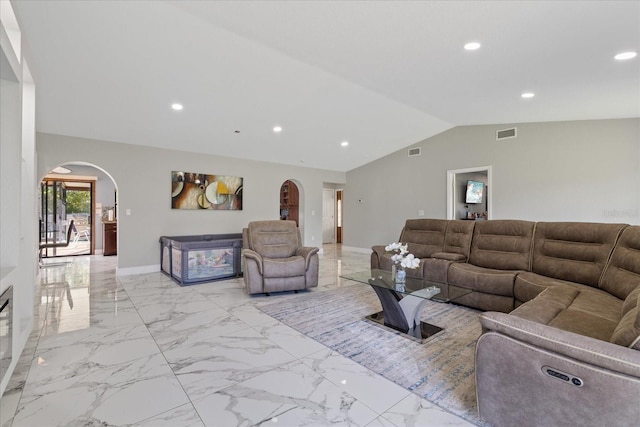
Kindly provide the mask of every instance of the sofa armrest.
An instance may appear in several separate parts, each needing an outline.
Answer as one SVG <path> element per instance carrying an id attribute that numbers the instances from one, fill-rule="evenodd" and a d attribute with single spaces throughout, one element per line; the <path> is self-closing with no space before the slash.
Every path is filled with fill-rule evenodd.
<path id="1" fill-rule="evenodd" d="M 263 267 L 262 256 L 256 252 L 252 250 L 248 249 L 243 249 L 242 251 L 242 255 L 246 260 L 246 262 L 253 261 L 257 266 L 258 270 L 261 275 L 263 274 Z"/>
<path id="2" fill-rule="evenodd" d="M 375 245 L 373 246 L 372 247 L 372 251 L 376 254 L 378 258 L 382 257 L 386 252 L 385 247 L 384 245 Z"/>
<path id="3" fill-rule="evenodd" d="M 504 313 L 494 312 L 486 312 L 480 315 L 480 321 L 484 331 L 495 331 L 547 351 L 569 357 L 575 360 L 635 377 L 640 378 L 640 351 L 563 330 Z"/>
<path id="4" fill-rule="evenodd" d="M 477 341 L 475 358 L 476 394 L 480 417 L 494 427 L 581 426 L 636 426 L 640 415 L 640 407 L 637 403 L 637 398 L 640 394 L 640 351 L 583 336 L 504 313 L 488 312 L 480 316 L 484 332 Z"/>
<path id="5" fill-rule="evenodd" d="M 372 252 L 370 258 L 370 265 L 371 269 L 380 269 L 380 260 L 385 253 L 386 253 L 385 246 L 383 245 L 376 245 L 372 246 Z"/>
<path id="6" fill-rule="evenodd" d="M 317 247 L 299 247 L 296 251 L 296 255 L 301 256 L 305 259 L 305 269 L 308 270 L 311 257 L 319 252 L 319 248 Z"/>
<path id="7" fill-rule="evenodd" d="M 466 262 L 467 258 L 467 257 L 461 254 L 456 253 L 444 252 L 438 252 L 431 254 L 431 258 L 447 260 L 447 261 L 460 262 Z"/>

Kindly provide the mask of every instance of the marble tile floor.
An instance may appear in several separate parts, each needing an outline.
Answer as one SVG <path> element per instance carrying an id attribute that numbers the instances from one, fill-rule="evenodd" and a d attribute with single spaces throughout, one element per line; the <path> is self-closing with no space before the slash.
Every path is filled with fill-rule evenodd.
<path id="1" fill-rule="evenodd" d="M 270 296 L 247 296 L 241 278 L 181 287 L 161 273 L 115 277 L 116 258 L 99 256 L 71 257 L 72 262 L 41 269 L 33 331 L 0 403 L 0 427 L 86 426 L 211 427 L 270 425 L 291 426 L 466 426 L 467 422 L 444 411 L 395 384 L 262 313 L 256 306 L 293 298 L 305 298 L 305 292 L 274 294 Z M 321 256 L 319 287 L 309 292 L 322 292 L 342 286 L 363 286 L 339 279 L 339 274 L 368 268 L 369 255 L 341 250 L 340 245 L 325 245 Z"/>

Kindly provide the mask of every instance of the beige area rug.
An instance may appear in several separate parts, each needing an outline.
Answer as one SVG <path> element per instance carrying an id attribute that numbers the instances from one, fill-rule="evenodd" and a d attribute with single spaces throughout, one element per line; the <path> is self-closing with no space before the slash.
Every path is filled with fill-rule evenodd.
<path id="1" fill-rule="evenodd" d="M 357 284 L 329 291 L 303 293 L 293 300 L 279 301 L 259 307 L 263 312 L 377 373 L 446 410 L 479 426 L 486 425 L 477 415 L 475 391 L 474 362 L 475 344 L 481 332 L 477 311 L 466 307 L 427 301 L 422 313 L 422 321 L 442 327 L 443 331 L 431 337 L 425 343 L 419 343 L 400 335 L 394 331 L 374 324 L 364 319 L 367 315 L 380 311 L 381 306 L 375 293 L 369 286 Z"/>

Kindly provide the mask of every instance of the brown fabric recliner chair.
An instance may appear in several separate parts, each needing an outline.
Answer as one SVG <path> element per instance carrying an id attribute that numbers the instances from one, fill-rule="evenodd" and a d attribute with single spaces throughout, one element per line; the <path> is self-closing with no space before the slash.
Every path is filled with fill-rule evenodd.
<path id="1" fill-rule="evenodd" d="M 302 247 L 300 233 L 295 221 L 273 220 L 251 222 L 243 231 L 243 249 L 242 253 L 243 273 L 246 290 L 249 294 L 253 294 L 286 291 L 296 291 L 316 287 L 318 283 L 319 261 L 318 255 L 319 247 Z"/>

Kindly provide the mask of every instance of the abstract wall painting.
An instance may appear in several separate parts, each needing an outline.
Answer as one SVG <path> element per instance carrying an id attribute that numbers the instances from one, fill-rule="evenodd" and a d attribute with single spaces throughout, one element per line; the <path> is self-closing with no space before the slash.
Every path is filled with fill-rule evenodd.
<path id="1" fill-rule="evenodd" d="M 185 209 L 194 210 L 198 209 L 219 210 L 242 210 L 243 177 L 215 175 L 177 171 L 172 171 L 171 204 L 172 209 Z"/>

